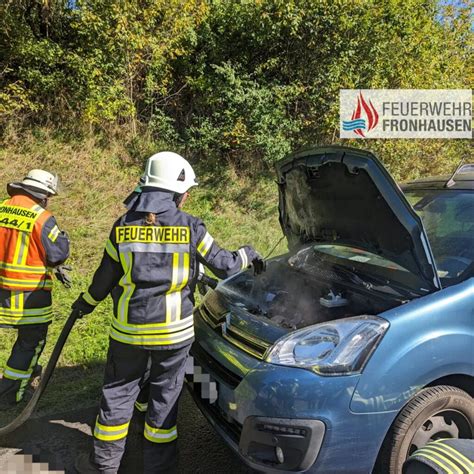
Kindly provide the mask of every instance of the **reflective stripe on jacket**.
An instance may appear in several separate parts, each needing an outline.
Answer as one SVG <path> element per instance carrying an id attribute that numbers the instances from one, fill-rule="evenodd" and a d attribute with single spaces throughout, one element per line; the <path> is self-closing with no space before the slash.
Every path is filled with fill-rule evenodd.
<path id="1" fill-rule="evenodd" d="M 414 452 L 412 456 L 404 463 L 403 470 L 403 474 L 415 474 L 418 472 L 426 472 L 430 467 L 433 474 L 472 474 L 474 471 L 474 440 L 468 439 L 440 439 L 427 444 Z"/>
<path id="2" fill-rule="evenodd" d="M 24 324 L 34 324 L 48 322 L 52 319 L 51 297 L 52 279 L 51 266 L 62 263 L 69 256 L 69 241 L 59 230 L 53 216 L 30 197 L 24 194 L 18 194 L 0 204 L 0 325 L 14 326 Z"/>
<path id="3" fill-rule="evenodd" d="M 0 204 L 0 239 L 2 243 L 0 247 L 0 287 L 4 289 L 31 291 L 38 289 L 52 289 L 52 279 L 51 274 L 46 264 L 46 254 L 41 241 L 42 229 L 51 214 L 30 198 L 24 195 L 18 195 Z"/>
<path id="4" fill-rule="evenodd" d="M 47 323 L 51 321 L 53 317 L 51 291 L 47 290 L 26 291 L 13 291 L 0 289 L 0 327 L 9 327 L 21 325 Z"/>
<path id="5" fill-rule="evenodd" d="M 248 267 L 257 254 L 251 247 L 245 247 L 233 253 L 220 248 L 208 232 L 203 222 L 199 219 L 179 210 L 172 199 L 173 194 L 154 190 L 149 192 L 145 189 L 139 202 L 115 223 L 106 244 L 103 259 L 84 298 L 90 305 L 96 305 L 111 292 L 114 303 L 114 314 L 110 335 L 115 340 L 123 343 L 158 348 L 176 348 L 190 343 L 194 336 L 193 320 L 194 292 L 198 270 L 198 259 L 210 268 L 217 276 L 224 278 Z M 146 214 L 152 211 L 156 217 L 156 225 L 145 225 Z"/>

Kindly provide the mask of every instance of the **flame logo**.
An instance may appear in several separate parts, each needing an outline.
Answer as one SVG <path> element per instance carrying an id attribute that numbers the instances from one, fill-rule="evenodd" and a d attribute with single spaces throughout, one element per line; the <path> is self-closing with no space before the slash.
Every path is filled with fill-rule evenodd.
<path id="1" fill-rule="evenodd" d="M 365 138 L 364 129 L 367 132 L 375 128 L 379 120 L 379 115 L 376 110 L 371 101 L 367 102 L 364 98 L 361 92 L 357 98 L 357 105 L 351 116 L 351 120 L 343 121 L 343 131 L 354 131 L 358 135 Z M 366 116 L 366 119 L 362 118 L 363 112 Z"/>

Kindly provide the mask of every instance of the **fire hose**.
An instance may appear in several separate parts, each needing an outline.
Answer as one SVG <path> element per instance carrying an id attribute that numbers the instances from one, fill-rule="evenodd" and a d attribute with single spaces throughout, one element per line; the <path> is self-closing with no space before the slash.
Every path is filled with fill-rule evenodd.
<path id="1" fill-rule="evenodd" d="M 0 429 L 0 437 L 4 436 L 16 430 L 28 420 L 36 408 L 37 405 L 48 385 L 50 379 L 56 367 L 59 358 L 62 352 L 64 346 L 75 323 L 79 316 L 78 310 L 73 310 L 66 321 L 57 340 L 47 365 L 41 378 L 39 384 L 30 400 L 18 416 L 7 425 Z M 219 281 L 202 273 L 199 276 L 199 291 L 204 295 L 210 288 L 215 289 Z"/>
<path id="2" fill-rule="evenodd" d="M 16 430 L 28 420 L 34 411 L 45 390 L 54 371 L 64 346 L 75 323 L 79 315 L 77 310 L 73 310 L 67 320 L 56 342 L 49 360 L 38 385 L 32 397 L 18 416 L 4 427 L 0 428 L 0 437 L 4 436 Z M 200 275 L 201 291 L 206 291 L 210 288 L 215 288 L 218 281 L 206 275 Z"/>

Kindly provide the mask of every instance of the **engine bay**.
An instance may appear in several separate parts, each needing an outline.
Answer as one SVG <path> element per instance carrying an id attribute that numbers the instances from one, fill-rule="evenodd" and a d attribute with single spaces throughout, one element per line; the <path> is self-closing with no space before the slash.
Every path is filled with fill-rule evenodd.
<path id="1" fill-rule="evenodd" d="M 332 267 L 322 259 L 315 257 L 311 251 L 304 250 L 294 254 L 281 256 L 269 262 L 267 271 L 261 275 L 255 276 L 249 271 L 238 274 L 219 287 L 219 291 L 230 303 L 266 320 L 277 326 L 292 330 L 327 321 L 364 314 L 377 314 L 408 301 L 406 294 L 404 295 L 387 285 L 361 278 L 349 271 Z"/>

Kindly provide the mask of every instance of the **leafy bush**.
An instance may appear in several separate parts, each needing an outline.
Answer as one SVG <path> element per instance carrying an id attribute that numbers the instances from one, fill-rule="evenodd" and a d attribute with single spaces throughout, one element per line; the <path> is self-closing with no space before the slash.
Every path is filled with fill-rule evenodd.
<path id="1" fill-rule="evenodd" d="M 230 163 L 236 170 L 249 171 L 266 167 L 292 150 L 304 145 L 338 142 L 339 89 L 344 88 L 437 88 L 470 87 L 469 65 L 472 58 L 469 2 L 458 2 L 444 7 L 435 0 L 425 0 L 348 2 L 341 0 L 244 0 L 238 1 L 206 0 L 76 0 L 4 0 L 0 5 L 0 123 L 5 127 L 14 120 L 26 128 L 45 125 L 85 133 L 120 136 L 135 150 L 167 147 L 183 151 L 193 158 L 216 163 Z M 370 141 L 356 144 L 376 149 L 398 177 L 416 176 L 420 168 L 446 172 L 468 149 L 464 141 Z M 137 148 L 137 143 L 143 136 L 146 144 Z"/>

